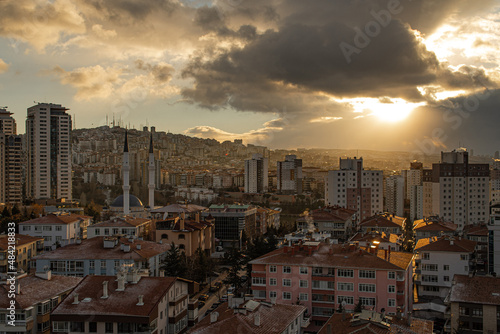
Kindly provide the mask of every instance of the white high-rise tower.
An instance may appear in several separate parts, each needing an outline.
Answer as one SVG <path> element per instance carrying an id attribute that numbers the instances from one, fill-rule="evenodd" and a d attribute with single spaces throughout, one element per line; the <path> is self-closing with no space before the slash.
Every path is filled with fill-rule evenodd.
<path id="1" fill-rule="evenodd" d="M 149 164 L 148 168 L 149 174 L 149 181 L 148 185 L 149 195 L 149 206 L 150 210 L 154 210 L 154 201 L 155 179 L 155 163 L 153 145 L 153 133 L 151 133 L 150 141 L 149 156 Z"/>
<path id="2" fill-rule="evenodd" d="M 123 211 L 124 215 L 128 215 L 130 213 L 129 200 L 129 190 L 130 192 L 129 177 L 130 168 L 129 159 L 128 134 L 127 130 L 126 129 L 125 136 L 124 146 L 123 159 L 122 167 L 123 175 Z"/>

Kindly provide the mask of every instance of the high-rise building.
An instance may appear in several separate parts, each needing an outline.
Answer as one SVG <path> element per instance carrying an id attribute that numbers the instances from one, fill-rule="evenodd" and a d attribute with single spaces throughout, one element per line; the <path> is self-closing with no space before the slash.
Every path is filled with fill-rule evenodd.
<path id="1" fill-rule="evenodd" d="M 439 183 L 439 215 L 446 220 L 455 222 L 460 230 L 467 224 L 471 224 L 489 221 L 489 198 L 488 194 L 489 186 L 489 164 L 470 164 L 468 161 L 468 152 L 464 149 L 459 149 L 451 152 L 441 152 L 441 163 L 433 164 L 433 183 Z"/>
<path id="2" fill-rule="evenodd" d="M 21 159 L 22 141 L 21 137 L 16 134 L 16 123 L 11 112 L 7 111 L 6 109 L 0 108 L 0 203 L 4 203 L 13 204 L 22 202 L 22 172 L 21 168 L 22 163 Z"/>
<path id="3" fill-rule="evenodd" d="M 277 188 L 279 193 L 302 194 L 302 159 L 297 159 L 295 155 L 286 155 L 285 161 L 277 161 Z"/>
<path id="4" fill-rule="evenodd" d="M 45 103 L 40 103 L 27 109 L 26 132 L 28 167 L 27 178 L 27 196 L 32 199 L 60 199 L 72 200 L 72 182 L 71 147 L 70 134 L 72 127 L 72 122 L 71 117 L 66 111 L 70 109 L 64 107 L 59 104 Z"/>
<path id="5" fill-rule="evenodd" d="M 357 223 L 361 221 L 383 211 L 383 172 L 379 170 L 363 170 L 363 158 L 355 159 L 349 158 L 344 159 L 340 158 L 340 170 L 329 171 L 326 179 L 325 196 L 325 205 L 335 205 L 340 206 L 357 212 Z"/>
<path id="6" fill-rule="evenodd" d="M 495 159 L 493 163 L 492 168 L 490 171 L 490 199 L 491 205 L 493 205 L 500 204 L 500 159 Z"/>
<path id="7" fill-rule="evenodd" d="M 268 159 L 264 158 L 262 154 L 253 154 L 251 159 L 245 161 L 245 193 L 262 193 L 267 192 L 268 188 Z"/>
<path id="8" fill-rule="evenodd" d="M 403 176 L 399 175 L 393 175 L 386 178 L 385 198 L 386 202 L 386 211 L 392 214 L 399 216 L 404 216 L 404 198 L 405 180 Z"/>

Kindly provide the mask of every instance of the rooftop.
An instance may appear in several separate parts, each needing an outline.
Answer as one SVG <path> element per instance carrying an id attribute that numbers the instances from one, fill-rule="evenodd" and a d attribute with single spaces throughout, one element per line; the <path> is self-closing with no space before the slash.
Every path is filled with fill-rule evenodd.
<path id="1" fill-rule="evenodd" d="M 458 227 L 457 225 L 451 222 L 438 221 L 426 220 L 422 219 L 414 222 L 414 230 L 417 232 L 435 231 L 452 232 L 456 231 Z"/>
<path id="2" fill-rule="evenodd" d="M 20 294 L 16 295 L 16 308 L 20 308 L 24 309 L 64 293 L 65 292 L 74 288 L 83 278 L 56 275 L 52 275 L 50 280 L 43 279 L 32 274 L 19 279 L 20 289 Z M 0 285 L 0 309 L 4 309 L 8 307 L 10 298 L 7 297 L 9 285 L 5 284 L 6 285 Z"/>
<path id="3" fill-rule="evenodd" d="M 322 208 L 311 211 L 308 216 L 312 218 L 315 221 L 333 221 L 337 220 L 344 221 L 351 219 L 356 212 L 355 211 L 344 208 L 333 206 L 327 206 Z M 307 219 L 307 215 L 296 220 L 298 221 L 304 221 Z"/>
<path id="4" fill-rule="evenodd" d="M 305 306 L 299 305 L 290 305 L 278 304 L 272 305 L 268 303 L 264 304 L 259 302 L 249 301 L 245 305 L 252 306 L 245 309 L 244 313 L 235 313 L 235 309 L 229 309 L 226 302 L 213 311 L 218 313 L 218 317 L 216 321 L 211 323 L 211 316 L 207 316 L 188 332 L 192 334 L 212 334 L 227 333 L 250 334 L 280 334 L 284 332 L 292 322 L 306 310 Z M 256 314 L 260 314 L 260 326 L 256 326 L 254 321 Z"/>
<path id="5" fill-rule="evenodd" d="M 392 228 L 397 227 L 402 228 L 406 218 L 393 215 L 385 214 L 383 215 L 376 215 L 367 218 L 360 223 L 360 227 L 388 227 Z"/>
<path id="6" fill-rule="evenodd" d="M 386 251 L 380 250 L 374 254 L 359 248 L 353 244 L 349 245 L 331 245 L 321 244 L 316 247 L 301 246 L 297 245 L 290 247 L 286 246 L 271 252 L 251 261 L 251 264 L 299 265 L 306 264 L 309 266 L 315 266 L 345 268 L 360 268 L 390 270 L 406 270 L 411 263 L 414 255 L 412 253 L 394 252 L 388 252 L 388 257 L 386 261 L 385 257 Z"/>
<path id="7" fill-rule="evenodd" d="M 421 246 L 417 246 L 414 250 L 421 251 L 436 251 L 449 252 L 470 253 L 474 251 L 476 245 L 476 241 L 471 241 L 467 239 L 459 237 L 458 238 L 446 236 L 444 236 L 437 239 L 437 240 Z"/>
<path id="8" fill-rule="evenodd" d="M 208 208 L 201 206 L 200 206 L 193 204 L 172 204 L 150 211 L 153 213 L 179 213 L 179 214 L 183 212 L 186 213 L 194 213 L 202 211 L 204 211 Z"/>
<path id="9" fill-rule="evenodd" d="M 495 277 L 479 276 L 470 277 L 466 275 L 455 275 L 453 279 L 453 284 L 450 291 L 449 300 L 451 302 L 461 302 L 479 304 L 500 305 L 500 278 Z"/>
<path id="10" fill-rule="evenodd" d="M 77 222 L 83 220 L 91 219 L 93 217 L 83 215 L 75 214 L 62 214 L 58 215 L 52 214 L 48 214 L 48 215 L 41 217 L 22 222 L 18 224 L 24 224 L 28 225 L 29 224 L 52 225 L 56 224 L 59 225 L 65 225 Z"/>
<path id="11" fill-rule="evenodd" d="M 20 246 L 25 244 L 29 244 L 34 242 L 43 241 L 43 238 L 35 237 L 30 236 L 21 234 L 16 234 L 15 237 L 16 242 L 16 246 Z M 6 235 L 0 235 L 0 251 L 9 249 L 8 248 L 9 243 L 8 240 L 8 236 Z"/>
<path id="12" fill-rule="evenodd" d="M 91 225 L 87 228 L 102 227 L 137 227 L 147 223 L 151 221 L 151 219 L 141 218 L 139 218 L 127 216 L 128 217 L 119 217 L 115 218 L 99 223 Z"/>
<path id="13" fill-rule="evenodd" d="M 124 291 L 116 291 L 118 287 L 118 282 L 115 276 L 86 276 L 63 302 L 62 302 L 52 311 L 52 315 L 87 315 L 110 316 L 137 316 L 148 317 L 158 303 L 168 291 L 177 278 L 170 277 L 142 277 L 137 283 L 133 284 L 125 283 L 125 287 Z M 103 282 L 108 282 L 108 298 L 101 298 L 103 295 Z M 138 305 L 138 296 L 143 295 L 143 305 Z M 77 294 L 79 303 L 74 305 L 74 299 Z"/>
<path id="14" fill-rule="evenodd" d="M 156 255 L 164 253 L 170 249 L 170 245 L 166 244 L 161 244 L 151 241 L 135 240 L 131 242 L 126 237 L 116 238 L 116 245 L 112 248 L 104 248 L 104 237 L 96 237 L 90 239 L 82 240 L 81 244 L 73 244 L 65 246 L 49 252 L 44 253 L 35 257 L 36 260 L 43 259 L 55 260 L 60 259 L 87 259 L 91 260 L 98 259 L 132 259 L 136 261 L 143 259 L 150 258 Z M 120 244 L 130 245 L 130 251 L 126 252 L 122 250 Z"/>

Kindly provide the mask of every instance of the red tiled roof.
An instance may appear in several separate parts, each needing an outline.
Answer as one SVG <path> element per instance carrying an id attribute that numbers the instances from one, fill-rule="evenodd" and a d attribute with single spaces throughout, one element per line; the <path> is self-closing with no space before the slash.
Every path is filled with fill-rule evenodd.
<path id="1" fill-rule="evenodd" d="M 415 249 L 419 251 L 432 251 L 455 252 L 465 252 L 470 253 L 474 251 L 476 244 L 476 242 L 463 238 L 458 238 L 443 236 L 435 241 Z"/>
<path id="2" fill-rule="evenodd" d="M 24 309 L 59 295 L 74 288 L 83 278 L 55 275 L 51 275 L 51 279 L 47 280 L 37 277 L 33 274 L 19 279 L 20 289 L 20 294 L 16 295 L 16 308 L 19 307 Z M 0 285 L 0 309 L 7 308 L 9 303 L 8 292 L 9 285 Z"/>
<path id="3" fill-rule="evenodd" d="M 20 234 L 15 234 L 16 245 L 19 246 L 39 241 L 43 241 L 43 238 L 34 237 L 32 236 Z M 8 236 L 6 235 L 0 235 L 0 250 L 7 250 L 9 245 Z"/>
<path id="4" fill-rule="evenodd" d="M 68 224 L 76 222 L 82 220 L 90 219 L 93 217 L 82 215 L 75 214 L 71 214 L 65 215 L 67 214 L 60 215 L 48 214 L 48 215 L 41 217 L 22 222 L 18 224 L 40 224 L 44 225 L 63 224 Z"/>
<path id="5" fill-rule="evenodd" d="M 396 216 L 382 215 L 376 215 L 371 217 L 367 218 L 360 223 L 361 228 L 362 227 L 397 227 L 402 228 L 402 226 L 406 218 Z"/>
<path id="6" fill-rule="evenodd" d="M 115 276 L 86 276 L 71 293 L 68 297 L 53 310 L 51 314 L 56 316 L 67 315 L 91 315 L 120 316 L 139 316 L 148 317 L 158 303 L 168 291 L 177 278 L 170 277 L 143 277 L 135 284 L 125 283 L 125 291 L 115 291 L 118 287 L 118 283 Z M 103 282 L 108 281 L 108 298 L 103 299 Z M 143 295 L 143 306 L 137 305 L 139 295 Z M 79 303 L 73 305 L 75 294 L 78 294 Z M 86 298 L 90 298 L 88 302 L 82 301 Z"/>
<path id="7" fill-rule="evenodd" d="M 432 231 L 440 231 L 451 232 L 455 231 L 459 227 L 455 224 L 450 222 L 444 222 L 426 221 L 422 219 L 417 222 L 414 223 L 414 230 L 419 232 Z"/>
<path id="8" fill-rule="evenodd" d="M 41 259 L 120 259 L 132 259 L 137 261 L 143 259 L 150 258 L 156 255 L 164 253 L 170 249 L 170 245 L 166 244 L 160 244 L 152 241 L 134 240 L 133 242 L 129 242 L 127 238 L 120 238 L 117 245 L 113 248 L 104 248 L 103 237 L 95 237 L 90 239 L 82 240 L 81 244 L 73 244 L 58 248 L 52 251 L 44 253 L 35 257 L 36 260 Z M 120 243 L 127 245 L 130 245 L 130 252 L 124 252 L 120 247 Z M 141 249 L 137 249 L 137 245 L 140 245 Z"/>
<path id="9" fill-rule="evenodd" d="M 250 264 L 266 264 L 289 265 L 301 265 L 331 267 L 348 268 L 383 269 L 384 270 L 406 270 L 411 261 L 413 254 L 407 253 L 402 254 L 410 254 L 401 257 L 394 255 L 394 261 L 388 261 L 383 258 L 367 252 L 361 249 L 349 249 L 349 246 L 345 247 L 342 245 L 330 245 L 320 244 L 318 251 L 312 251 L 311 257 L 306 250 L 301 251 L 297 250 L 292 254 L 291 248 L 285 253 L 286 246 L 280 249 L 271 252 L 251 261 Z M 333 254 L 329 254 L 331 247 L 333 250 Z M 393 254 L 398 252 L 391 252 L 391 259 Z"/>
<path id="10" fill-rule="evenodd" d="M 455 275 L 453 279 L 453 284 L 451 288 L 449 300 L 452 302 L 459 302 L 479 304 L 500 305 L 500 278 L 496 277 L 477 276 L 471 277 L 464 275 Z"/>
<path id="11" fill-rule="evenodd" d="M 235 314 L 233 309 L 229 309 L 226 302 L 215 310 L 219 315 L 216 322 L 210 323 L 210 315 L 204 318 L 196 326 L 188 331 L 192 334 L 212 334 L 227 333 L 250 334 L 282 334 L 290 324 L 307 309 L 301 305 L 291 305 L 279 304 L 268 306 L 262 304 L 253 311 L 247 311 L 246 315 L 241 313 Z M 260 326 L 254 325 L 254 317 L 258 312 L 260 315 Z"/>
<path id="12" fill-rule="evenodd" d="M 484 224 L 480 225 L 465 226 L 464 231 L 464 232 L 466 235 L 475 236 L 488 236 L 489 234 L 489 232 L 487 226 Z"/>

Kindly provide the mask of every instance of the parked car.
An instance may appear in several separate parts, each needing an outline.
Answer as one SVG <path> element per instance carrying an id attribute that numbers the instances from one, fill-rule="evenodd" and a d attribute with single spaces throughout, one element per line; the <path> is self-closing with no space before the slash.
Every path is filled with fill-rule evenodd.
<path id="1" fill-rule="evenodd" d="M 222 287 L 222 283 L 220 282 L 215 282 L 214 285 L 215 286 L 219 289 Z"/>
<path id="2" fill-rule="evenodd" d="M 227 302 L 228 300 L 228 295 L 226 294 L 227 295 L 223 295 L 220 299 L 221 302 Z"/>
<path id="3" fill-rule="evenodd" d="M 205 301 L 210 297 L 206 294 L 202 294 L 199 296 L 199 300 L 201 301 Z"/>

